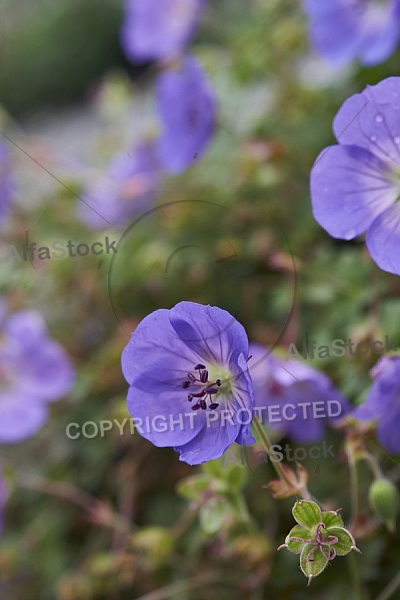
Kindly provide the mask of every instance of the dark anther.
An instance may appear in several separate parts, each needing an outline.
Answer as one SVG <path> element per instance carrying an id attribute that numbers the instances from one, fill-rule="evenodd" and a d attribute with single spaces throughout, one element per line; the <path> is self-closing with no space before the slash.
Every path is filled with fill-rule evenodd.
<path id="1" fill-rule="evenodd" d="M 195 366 L 195 370 L 201 370 L 206 368 L 205 365 L 201 364 L 197 364 L 199 365 Z"/>
<path id="2" fill-rule="evenodd" d="M 252 357 L 252 355 L 250 355 L 247 360 L 248 362 Z"/>
<path id="3" fill-rule="evenodd" d="M 201 408 L 201 409 L 206 410 L 207 406 L 206 402 L 203 398 L 202 401 L 201 399 L 199 403 Z"/>
<path id="4" fill-rule="evenodd" d="M 187 376 L 189 381 L 193 383 L 194 381 L 195 383 L 196 379 L 192 373 L 188 373 Z"/>
<path id="5" fill-rule="evenodd" d="M 219 379 L 216 380 L 216 385 L 219 386 L 221 386 L 221 380 Z"/>
<path id="6" fill-rule="evenodd" d="M 199 410 L 200 408 L 200 404 L 198 403 L 192 406 L 192 410 Z"/>
<path id="7" fill-rule="evenodd" d="M 218 390 L 214 388 L 210 387 L 207 388 L 204 389 L 206 390 L 203 390 L 207 393 L 205 394 L 217 394 L 218 392 Z"/>
<path id="8" fill-rule="evenodd" d="M 214 409 L 218 408 L 219 404 L 215 403 L 213 403 L 209 405 L 209 408 L 212 410 L 216 410 Z"/>
<path id="9" fill-rule="evenodd" d="M 186 388 L 190 387 L 191 383 L 190 381 L 186 381 L 182 382 L 182 388 L 186 389 Z"/>
<path id="10" fill-rule="evenodd" d="M 193 394 L 189 394 L 188 396 L 188 400 L 190 403 L 193 399 Z"/>
<path id="11" fill-rule="evenodd" d="M 206 370 L 202 370 L 200 374 L 200 380 L 202 383 L 206 383 L 208 380 L 208 371 Z"/>
<path id="12" fill-rule="evenodd" d="M 192 393 L 191 395 L 196 398 L 201 398 L 205 396 L 206 395 L 206 391 L 204 390 L 198 393 Z"/>

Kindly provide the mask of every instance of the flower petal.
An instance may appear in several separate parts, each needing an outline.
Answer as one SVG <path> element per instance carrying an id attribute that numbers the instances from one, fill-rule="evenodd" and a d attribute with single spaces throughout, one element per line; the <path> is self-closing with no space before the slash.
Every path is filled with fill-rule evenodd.
<path id="1" fill-rule="evenodd" d="M 369 391 L 368 395 L 364 403 L 358 407 L 352 412 L 352 416 L 358 420 L 363 421 L 370 421 L 382 418 L 385 415 L 390 415 L 389 420 L 393 422 L 393 419 L 391 415 L 397 404 L 400 391 L 400 379 L 399 375 L 400 363 L 400 356 L 389 357 L 385 356 L 379 360 L 375 368 L 376 376 Z"/>
<path id="2" fill-rule="evenodd" d="M 373 220 L 394 202 L 397 196 L 397 187 L 389 178 L 392 172 L 385 163 L 366 149 L 356 146 L 347 146 L 339 145 L 325 149 L 318 158 L 311 172 L 311 191 L 313 214 L 318 223 L 333 237 L 344 239 L 351 239 L 365 232 L 371 224 Z"/>
<path id="3" fill-rule="evenodd" d="M 393 0 L 383 5 L 378 5 L 374 2 L 368 2 L 367 8 L 360 33 L 361 37 L 358 52 L 362 63 L 369 66 L 376 65 L 387 59 L 395 50 L 399 40 L 400 30 L 399 18 L 395 14 L 397 0 Z"/>
<path id="4" fill-rule="evenodd" d="M 211 363 L 228 367 L 233 352 L 237 351 L 248 357 L 248 338 L 243 326 L 228 312 L 217 307 L 205 306 L 191 302 L 181 302 L 170 310 L 170 322 L 179 338 L 195 353 Z"/>
<path id="5" fill-rule="evenodd" d="M 47 404 L 33 401 L 29 395 L 17 393 L 15 390 L 11 390 L 0 394 L 0 443 L 15 443 L 20 442 L 30 437 L 39 431 L 47 421 L 48 417 L 48 411 Z"/>
<path id="6" fill-rule="evenodd" d="M 355 58 L 358 42 L 359 19 L 357 13 L 352 7 L 347 0 L 330 0 L 326 2 L 319 0 L 303 0 L 304 10 L 308 17 L 309 29 L 309 33 L 314 50 L 333 65 L 343 65 Z"/>
<path id="7" fill-rule="evenodd" d="M 197 465 L 220 457 L 234 441 L 235 442 L 242 427 L 234 421 L 234 414 L 230 409 L 228 403 L 223 402 L 221 408 L 218 412 L 218 421 L 216 421 L 204 426 L 202 430 L 187 444 L 178 446 L 175 444 L 174 449 L 180 453 L 180 460 L 186 462 L 190 465 Z M 221 410 L 225 411 L 226 419 L 221 419 Z M 232 418 L 233 422 L 229 421 L 229 414 Z"/>
<path id="8" fill-rule="evenodd" d="M 134 384 L 130 387 L 127 397 L 127 407 L 134 420 L 137 431 L 157 447 L 177 446 L 186 444 L 205 428 L 206 421 L 205 410 L 193 411 L 190 404 L 187 400 L 187 396 L 182 388 L 171 391 L 165 389 L 160 393 L 139 391 Z"/>
<path id="9" fill-rule="evenodd" d="M 368 150 L 386 162 L 400 164 L 400 77 L 390 77 L 373 86 L 369 86 L 360 94 L 356 94 L 345 101 L 335 118 L 333 126 L 334 132 L 340 144 L 349 145 L 356 145 Z"/>
<path id="10" fill-rule="evenodd" d="M 216 107 L 216 103 L 213 90 L 203 69 L 196 59 L 192 56 L 186 56 L 182 61 L 180 70 L 170 68 L 162 72 L 158 77 L 156 93 L 158 110 L 162 125 L 162 132 L 157 144 L 159 158 L 165 169 L 169 172 L 175 174 L 183 172 L 205 151 L 211 140 L 214 131 Z"/>
<path id="11" fill-rule="evenodd" d="M 121 44 L 128 58 L 135 62 L 144 62 L 156 59 L 170 58 L 182 52 L 193 36 L 202 13 L 206 0 L 128 0 L 125 5 L 126 11 L 125 18 L 121 30 Z"/>
<path id="12" fill-rule="evenodd" d="M 396 202 L 393 206 L 391 206 L 376 218 L 367 232 L 366 243 L 370 254 L 373 259 L 382 270 L 399 275 L 400 273 L 400 256 L 399 252 L 400 244 L 400 203 Z"/>
<path id="13" fill-rule="evenodd" d="M 170 311 L 166 309 L 160 309 L 150 314 L 143 319 L 132 334 L 129 342 L 122 354 L 122 370 L 125 378 L 130 384 L 140 376 L 144 376 L 140 381 L 144 385 L 143 389 L 147 389 L 146 378 L 148 379 L 148 385 L 161 383 L 162 389 L 166 383 L 173 385 L 180 385 L 185 378 L 187 373 L 193 369 L 204 357 L 200 356 L 183 341 L 172 326 L 169 317 Z M 158 389 L 154 388 L 155 394 Z"/>

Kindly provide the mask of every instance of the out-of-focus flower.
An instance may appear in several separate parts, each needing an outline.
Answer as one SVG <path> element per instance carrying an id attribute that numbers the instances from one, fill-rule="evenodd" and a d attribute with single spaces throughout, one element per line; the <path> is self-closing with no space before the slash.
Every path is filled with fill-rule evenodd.
<path id="1" fill-rule="evenodd" d="M 127 57 L 134 62 L 139 63 L 160 59 L 167 59 L 175 57 L 183 52 L 193 37 L 202 14 L 206 0 L 127 0 L 125 7 L 125 16 L 121 30 L 121 43 Z"/>
<path id="2" fill-rule="evenodd" d="M 329 62 L 335 65 L 344 65 L 357 57 L 364 65 L 375 65 L 385 60 L 394 52 L 400 37 L 400 0 L 330 0 L 326 2 L 319 0 L 303 0 L 303 6 L 309 22 L 309 34 L 314 50 Z"/>
<path id="3" fill-rule="evenodd" d="M 303 443 L 310 443 L 318 441 L 323 437 L 326 424 L 333 424 L 342 418 L 349 409 L 348 402 L 333 385 L 329 377 L 314 369 L 295 360 L 278 359 L 270 354 L 265 347 L 257 344 L 251 344 L 249 350 L 251 358 L 249 362 L 249 369 L 254 388 L 256 413 L 260 415 L 260 419 L 271 427 L 290 437 L 294 442 Z"/>
<path id="4" fill-rule="evenodd" d="M 94 182 L 87 190 L 83 197 L 84 202 L 80 202 L 78 206 L 78 214 L 81 220 L 88 226 L 92 228 L 105 228 L 111 226 L 121 226 L 152 207 L 161 182 L 161 170 L 155 154 L 154 147 L 149 143 L 143 143 L 129 153 L 120 153 L 114 157 L 105 175 Z"/>
<path id="5" fill-rule="evenodd" d="M 192 465 L 202 463 L 220 457 L 233 442 L 248 446 L 255 441 L 250 432 L 250 425 L 253 415 L 253 390 L 247 367 L 248 351 L 248 340 L 244 328 L 227 312 L 219 308 L 188 302 L 181 302 L 170 310 L 162 309 L 151 313 L 138 325 L 122 355 L 122 370 L 130 386 L 127 399 L 128 408 L 136 424 L 138 432 L 155 445 L 161 447 L 172 446 L 180 455 L 180 459 Z"/>
<path id="6" fill-rule="evenodd" d="M 400 275 L 400 204 L 398 200 L 400 193 L 400 77 L 391 77 L 373 86 L 368 86 L 364 92 L 354 95 L 345 101 L 335 118 L 333 128 L 339 144 L 325 149 L 319 156 L 311 173 L 311 193 L 314 217 L 321 226 L 333 237 L 348 240 L 367 232 L 366 243 L 371 256 L 381 269 Z"/>
<path id="7" fill-rule="evenodd" d="M 372 371 L 372 373 L 375 378 L 365 401 L 362 405 L 356 408 L 352 414 L 358 421 L 377 421 L 377 436 L 380 443 L 387 451 L 395 453 L 400 453 L 400 438 L 399 434 L 400 420 L 400 404 L 399 400 L 400 390 L 400 356 L 385 356 L 380 359 Z"/>
<path id="8" fill-rule="evenodd" d="M 6 145 L 0 141 L 0 223 L 4 222 L 7 217 L 10 207 L 12 199 L 14 182 L 12 174 L 11 155 Z"/>
<path id="9" fill-rule="evenodd" d="M 74 370 L 69 358 L 59 343 L 49 338 L 45 324 L 38 312 L 26 310 L 14 314 L 4 320 L 1 328 L 0 351 L 0 443 L 11 443 L 21 441 L 33 435 L 44 425 L 48 417 L 48 403 L 61 398 L 71 389 L 74 381 Z"/>
<path id="10" fill-rule="evenodd" d="M 162 72 L 158 77 L 156 93 L 157 105 L 162 127 L 161 134 L 157 142 L 158 155 L 165 170 L 171 173 L 180 173 L 189 167 L 205 151 L 211 140 L 214 131 L 216 108 L 216 103 L 213 91 L 205 73 L 197 60 L 192 56 L 185 56 L 182 60 L 179 68 L 170 68 Z"/>
<path id="11" fill-rule="evenodd" d="M 309 586 L 313 578 L 321 574 L 331 560 L 339 556 L 345 556 L 353 550 L 361 554 L 352 535 L 344 526 L 341 516 L 337 513 L 342 510 L 322 512 L 320 508 L 316 503 L 311 501 L 297 500 L 292 510 L 293 516 L 297 523 L 291 530 L 287 536 L 284 543 L 278 549 L 286 548 L 294 554 L 300 554 L 300 566 L 303 573 L 308 579 Z"/>

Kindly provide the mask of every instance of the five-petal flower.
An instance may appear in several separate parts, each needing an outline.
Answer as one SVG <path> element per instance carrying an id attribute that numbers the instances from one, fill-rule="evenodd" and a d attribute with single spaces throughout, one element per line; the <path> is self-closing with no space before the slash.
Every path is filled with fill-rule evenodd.
<path id="1" fill-rule="evenodd" d="M 245 446 L 254 442 L 249 425 L 253 415 L 253 390 L 247 366 L 248 352 L 248 340 L 243 326 L 231 315 L 222 309 L 190 302 L 181 302 L 170 310 L 160 309 L 150 314 L 138 325 L 122 355 L 122 370 L 130 386 L 127 399 L 128 408 L 140 433 L 155 445 L 160 447 L 171 446 L 180 453 L 180 459 L 192 465 L 201 463 L 220 457 L 234 441 Z"/>
<path id="2" fill-rule="evenodd" d="M 333 129 L 339 144 L 324 150 L 318 158 L 311 172 L 311 194 L 314 218 L 333 237 L 348 240 L 367 232 L 366 243 L 371 256 L 381 269 L 396 274 L 400 274 L 400 204 L 397 200 L 400 196 L 400 77 L 391 77 L 373 86 L 368 86 L 361 94 L 356 94 L 345 101 L 334 120 Z"/>

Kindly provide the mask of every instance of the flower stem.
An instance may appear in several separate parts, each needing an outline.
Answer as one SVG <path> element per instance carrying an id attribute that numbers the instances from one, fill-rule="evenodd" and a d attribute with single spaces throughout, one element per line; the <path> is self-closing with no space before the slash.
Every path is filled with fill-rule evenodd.
<path id="1" fill-rule="evenodd" d="M 349 569 L 354 590 L 354 598 L 358 600 L 365 600 L 365 597 L 359 572 L 357 563 L 354 552 L 350 552 L 348 556 L 348 561 Z"/>
<path id="2" fill-rule="evenodd" d="M 358 521 L 359 505 L 358 479 L 357 464 L 353 457 L 350 457 L 349 462 L 350 482 L 351 504 L 351 519 L 350 521 L 353 527 L 356 527 Z"/>
<path id="3" fill-rule="evenodd" d="M 400 586 L 400 570 L 384 590 L 379 595 L 376 599 L 377 600 L 388 600 L 393 594 Z"/>
<path id="4" fill-rule="evenodd" d="M 364 457 L 368 464 L 375 478 L 376 479 L 380 479 L 384 478 L 383 472 L 382 471 L 379 465 L 379 463 L 375 456 L 369 453 L 366 453 L 365 457 Z"/>
<path id="5" fill-rule="evenodd" d="M 254 416 L 253 422 L 261 439 L 263 445 L 269 458 L 270 458 L 274 468 L 279 478 L 284 482 L 291 488 L 293 487 L 293 483 L 287 477 L 280 463 L 276 459 L 271 448 L 272 444 L 267 433 L 261 424 L 257 416 Z M 310 499 L 310 495 L 306 487 L 301 489 L 302 494 L 305 499 Z"/>

